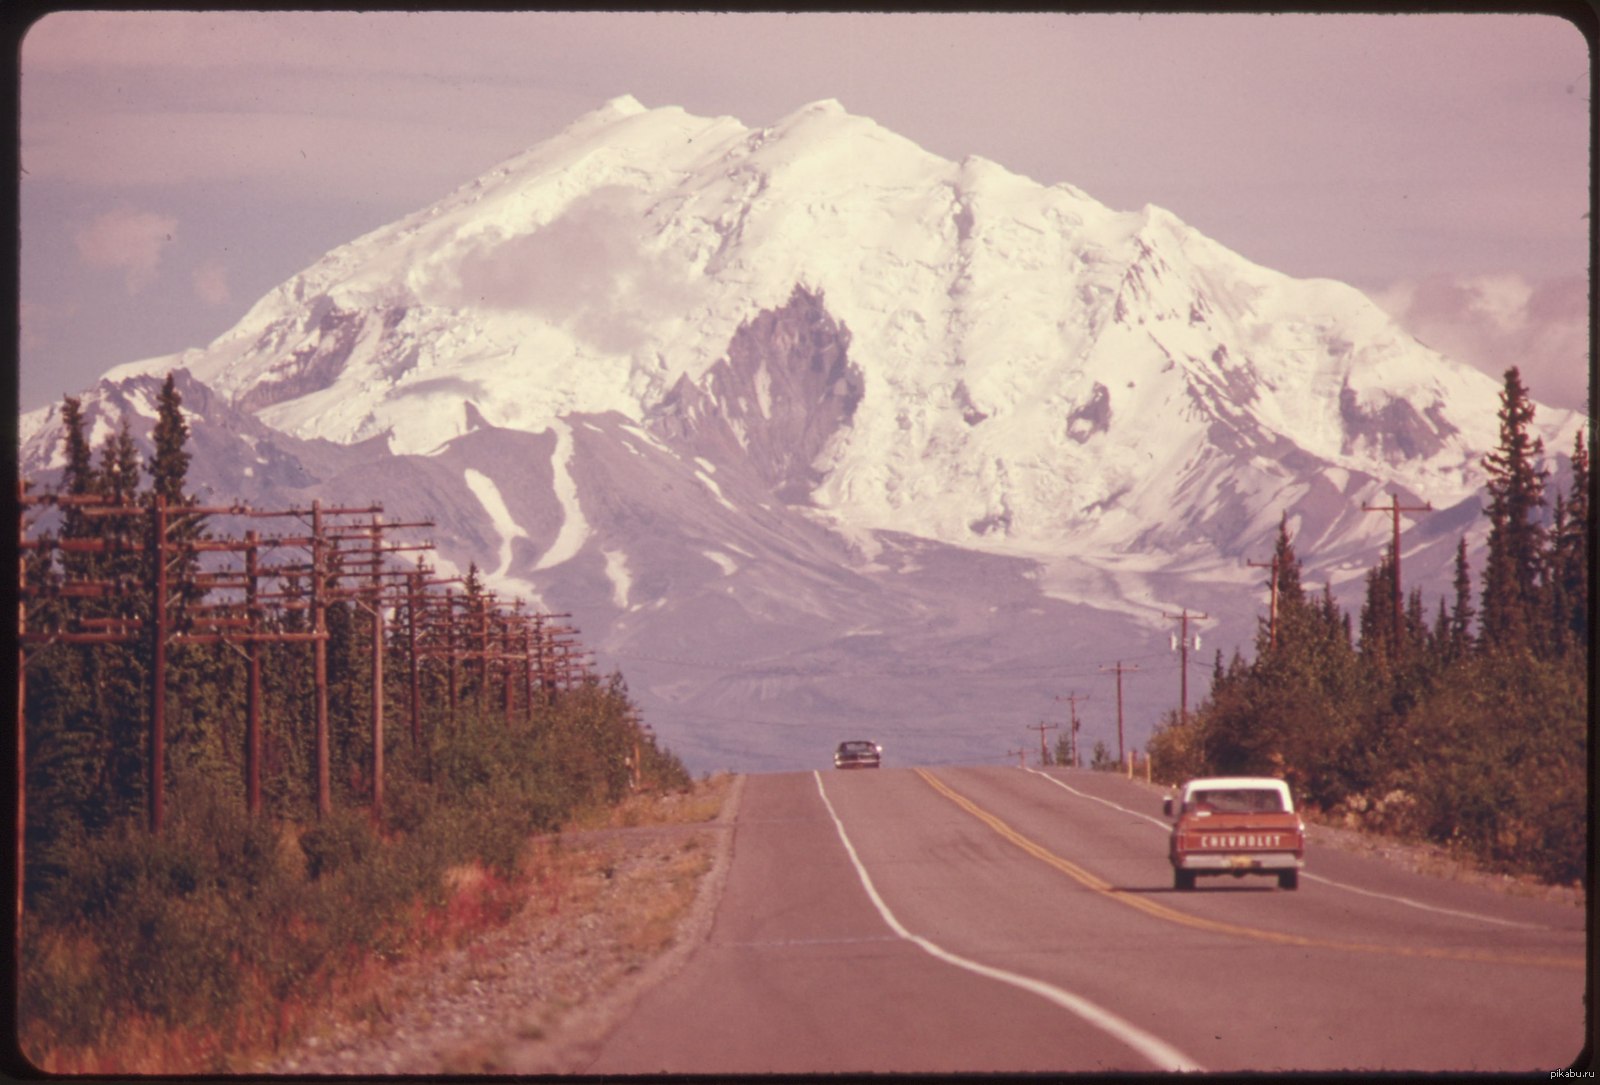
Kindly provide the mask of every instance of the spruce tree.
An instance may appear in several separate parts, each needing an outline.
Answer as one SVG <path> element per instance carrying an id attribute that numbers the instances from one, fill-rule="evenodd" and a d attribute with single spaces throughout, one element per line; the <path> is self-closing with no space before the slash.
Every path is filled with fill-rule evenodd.
<path id="1" fill-rule="evenodd" d="M 148 469 L 152 478 L 152 495 L 165 498 L 168 507 L 176 507 L 188 503 L 185 489 L 191 457 L 186 448 L 189 431 L 181 409 L 182 398 L 176 387 L 174 374 L 168 373 L 158 399 L 158 419 L 152 434 L 154 453 Z"/>
<path id="2" fill-rule="evenodd" d="M 1564 499 L 1558 495 L 1552 528 L 1551 567 L 1548 580 L 1550 619 L 1565 648 L 1582 651 L 1588 645 L 1590 572 L 1593 551 L 1590 494 L 1590 462 L 1582 431 L 1575 438 L 1572 456 L 1572 488 Z"/>
<path id="3" fill-rule="evenodd" d="M 1301 577 L 1301 564 L 1294 547 L 1288 530 L 1286 514 L 1281 514 L 1279 530 L 1274 547 L 1274 567 L 1277 584 L 1277 596 L 1280 613 L 1285 606 L 1298 607 L 1304 605 L 1305 597 Z"/>
<path id="4" fill-rule="evenodd" d="M 1472 623 L 1477 614 L 1472 602 L 1471 590 L 1472 586 L 1467 555 L 1467 540 L 1463 535 L 1459 540 L 1455 561 L 1453 582 L 1454 604 L 1450 614 L 1447 653 L 1452 660 L 1465 658 L 1472 646 Z"/>
<path id="5" fill-rule="evenodd" d="M 108 644 L 94 649 L 87 663 L 93 677 L 104 767 L 103 794 L 114 816 L 133 815 L 144 805 L 149 668 L 148 644 L 140 641 Z M 147 621 L 150 615 L 143 547 L 147 542 L 148 518 L 140 516 L 111 516 L 99 521 L 100 535 L 111 547 L 101 563 L 100 575 L 116 587 L 96 614 L 134 622 Z M 139 505 L 140 458 L 125 414 L 116 432 L 106 438 L 100 449 L 96 488 L 109 505 L 121 508 Z"/>
<path id="6" fill-rule="evenodd" d="M 1360 654 L 1363 663 L 1375 674 L 1391 675 L 1398 660 L 1400 646 L 1395 644 L 1394 597 L 1394 562 L 1392 554 L 1386 551 L 1377 566 L 1369 570 L 1366 576 L 1364 600 L 1359 618 Z"/>
<path id="7" fill-rule="evenodd" d="M 107 439 L 101 450 L 98 479 L 102 493 L 112 505 L 127 506 L 137 503 L 140 480 L 140 467 L 138 450 L 130 431 L 128 420 L 124 417 L 116 434 Z"/>
<path id="8" fill-rule="evenodd" d="M 1544 556 L 1544 530 L 1540 521 L 1547 472 L 1542 463 L 1543 441 L 1530 433 L 1535 410 L 1516 366 L 1507 371 L 1501 399 L 1499 446 L 1481 461 L 1488 474 L 1489 505 L 1486 511 L 1490 524 L 1482 603 L 1482 636 L 1489 649 L 1508 651 L 1531 646 L 1539 628 L 1537 609 Z"/>
<path id="9" fill-rule="evenodd" d="M 93 465 L 91 447 L 85 432 L 85 421 L 79 398 L 64 397 L 61 412 L 65 462 L 58 492 L 69 499 L 82 499 L 92 496 L 97 491 L 97 481 Z M 60 535 L 63 540 L 87 539 L 94 535 L 95 525 L 81 505 L 69 501 L 61 507 Z M 64 551 L 61 559 L 64 573 L 73 579 L 94 576 L 96 563 L 90 555 Z"/>

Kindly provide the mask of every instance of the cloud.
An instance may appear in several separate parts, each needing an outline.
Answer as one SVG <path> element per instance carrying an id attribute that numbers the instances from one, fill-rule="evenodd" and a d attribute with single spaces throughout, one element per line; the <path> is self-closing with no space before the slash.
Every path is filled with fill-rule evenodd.
<path id="1" fill-rule="evenodd" d="M 196 269 L 192 279 L 195 296 L 207 305 L 215 307 L 227 304 L 231 299 L 231 293 L 228 282 L 228 269 L 218 260 L 209 260 Z"/>
<path id="2" fill-rule="evenodd" d="M 462 304 L 533 311 L 568 326 L 583 339 L 606 352 L 627 353 L 642 343 L 655 320 L 684 314 L 698 298 L 698 290 L 679 264 L 642 248 L 639 235 L 643 212 L 641 194 L 619 186 L 598 189 L 569 207 L 562 215 L 531 233 L 508 238 L 498 235 L 478 242 L 462 256 L 458 266 L 459 300 Z"/>
<path id="3" fill-rule="evenodd" d="M 1396 283 L 1373 298 L 1417 339 L 1446 355 L 1483 370 L 1499 380 L 1510 367 L 1517 366 L 1534 398 L 1554 407 L 1584 410 L 1588 407 L 1590 340 L 1587 281 L 1577 276 L 1531 280 L 1515 273 L 1467 276 L 1442 275 Z"/>
<path id="4" fill-rule="evenodd" d="M 98 269 L 120 269 L 126 272 L 127 293 L 136 294 L 154 280 L 164 245 L 170 242 L 177 225 L 176 218 L 152 212 L 118 209 L 99 216 L 76 232 L 75 243 L 80 257 L 87 266 Z"/>

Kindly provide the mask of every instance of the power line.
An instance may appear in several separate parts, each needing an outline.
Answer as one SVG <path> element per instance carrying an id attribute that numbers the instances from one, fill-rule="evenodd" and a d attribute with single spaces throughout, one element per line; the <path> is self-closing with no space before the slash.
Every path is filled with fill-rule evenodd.
<path id="1" fill-rule="evenodd" d="M 755 673 L 786 669 L 795 677 L 805 678 L 816 677 L 918 677 L 936 669 L 941 675 L 959 677 L 979 677 L 1004 674 L 1040 673 L 1058 677 L 1092 677 L 1098 672 L 1092 669 L 1061 671 L 1058 663 L 1020 664 L 953 670 L 938 665 L 937 661 L 887 669 L 842 671 L 820 667 L 802 670 L 789 656 L 761 661 L 732 661 L 653 656 L 596 649 L 595 655 L 619 661 L 653 663 L 671 666 L 682 666 L 728 673 Z M 1164 658 L 1166 653 L 1156 653 L 1122 658 L 1148 661 Z"/>
<path id="2" fill-rule="evenodd" d="M 813 722 L 784 721 L 743 716 L 736 717 L 702 712 L 689 707 L 671 706 L 642 706 L 646 714 L 653 716 L 664 714 L 675 717 L 782 729 L 816 731 L 827 725 Z M 967 737 L 982 734 L 985 724 L 977 722 L 961 727 L 927 727 L 918 722 L 931 717 L 918 716 L 913 718 L 873 724 L 870 729 L 876 734 L 894 735 Z M 963 720 L 974 720 L 970 713 L 958 717 Z"/>

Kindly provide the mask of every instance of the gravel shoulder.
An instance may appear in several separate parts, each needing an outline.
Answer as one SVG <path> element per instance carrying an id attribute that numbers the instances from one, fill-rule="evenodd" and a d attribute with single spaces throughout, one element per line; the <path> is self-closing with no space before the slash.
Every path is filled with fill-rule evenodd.
<path id="1" fill-rule="evenodd" d="M 1449 880 L 1491 888 L 1511 895 L 1551 901 L 1583 908 L 1587 896 L 1580 885 L 1550 885 L 1529 877 L 1494 873 L 1480 869 L 1435 845 L 1408 842 L 1315 821 L 1307 817 L 1307 840 L 1310 845 L 1377 857 L 1411 871 Z"/>
<path id="2" fill-rule="evenodd" d="M 320 1030 L 248 1071 L 276 1075 L 443 1075 L 572 1073 L 589 1061 L 607 1031 L 646 990 L 679 968 L 709 930 L 731 854 L 732 830 L 744 777 L 734 777 L 714 821 L 563 832 L 559 845 L 573 875 L 555 893 L 535 893 L 510 921 L 462 947 L 393 966 L 376 993 L 331 1014 Z"/>

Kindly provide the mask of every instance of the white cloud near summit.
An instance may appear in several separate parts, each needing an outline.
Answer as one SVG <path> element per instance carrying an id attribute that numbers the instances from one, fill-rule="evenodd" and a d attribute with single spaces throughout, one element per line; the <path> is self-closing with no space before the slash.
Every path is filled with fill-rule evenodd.
<path id="1" fill-rule="evenodd" d="M 643 209 L 641 194 L 619 186 L 601 188 L 573 204 L 559 217 L 532 232 L 507 238 L 499 235 L 477 241 L 460 260 L 457 269 L 461 302 L 503 309 L 525 309 L 570 325 L 575 333 L 601 350 L 626 354 L 642 341 L 647 328 L 658 318 L 686 313 L 700 294 L 688 272 L 678 263 L 642 248 L 639 232 Z"/>
<path id="2" fill-rule="evenodd" d="M 1590 331 L 1588 316 L 1588 285 L 1581 276 L 1531 280 L 1515 274 L 1464 276 L 1439 275 L 1420 280 L 1398 282 L 1372 298 L 1416 338 L 1440 352 L 1500 378 L 1512 365 L 1519 368 L 1526 386 L 1537 401 L 1581 406 L 1585 403 L 1589 384 Z"/>

